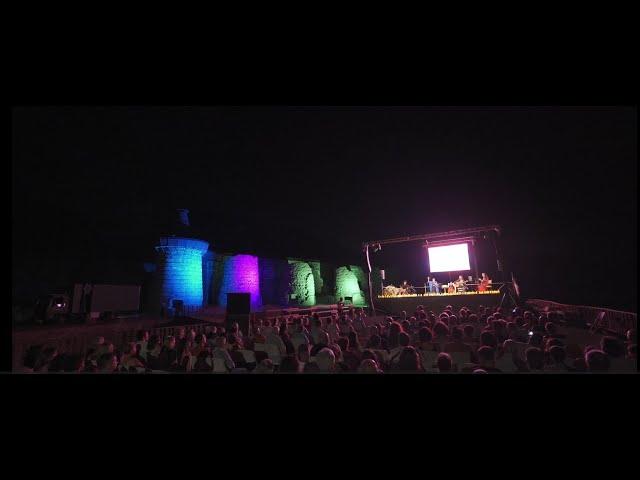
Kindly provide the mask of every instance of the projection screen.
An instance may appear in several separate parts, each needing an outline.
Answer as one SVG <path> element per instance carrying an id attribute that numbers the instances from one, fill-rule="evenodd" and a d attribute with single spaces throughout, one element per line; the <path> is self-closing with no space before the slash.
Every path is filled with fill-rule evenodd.
<path id="1" fill-rule="evenodd" d="M 442 272 L 461 271 L 470 270 L 468 243 L 461 243 L 452 245 L 432 247 L 428 247 L 429 269 L 431 273 Z"/>

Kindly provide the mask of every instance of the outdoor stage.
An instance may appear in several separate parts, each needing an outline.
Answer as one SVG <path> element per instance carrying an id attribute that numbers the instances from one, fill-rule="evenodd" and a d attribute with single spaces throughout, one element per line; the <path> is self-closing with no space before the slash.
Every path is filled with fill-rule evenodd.
<path id="1" fill-rule="evenodd" d="M 427 311 L 432 311 L 437 315 L 449 305 L 453 307 L 454 313 L 464 306 L 468 307 L 474 310 L 480 306 L 497 306 L 500 302 L 502 296 L 500 291 L 497 290 L 478 293 L 474 292 L 452 294 L 429 294 L 425 295 L 421 294 L 396 296 L 378 296 L 375 300 L 375 309 L 393 315 L 400 315 L 402 311 L 406 311 L 410 317 L 420 304 Z"/>

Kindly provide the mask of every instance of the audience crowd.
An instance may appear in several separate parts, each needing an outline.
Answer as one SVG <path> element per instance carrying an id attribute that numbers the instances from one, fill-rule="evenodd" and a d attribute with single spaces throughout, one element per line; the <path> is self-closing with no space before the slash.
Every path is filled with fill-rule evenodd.
<path id="1" fill-rule="evenodd" d="M 363 373 L 378 374 L 401 373 L 555 373 L 588 372 L 637 373 L 637 332 L 631 329 L 624 338 L 605 336 L 595 345 L 579 343 L 566 327 L 560 312 L 538 313 L 517 308 L 509 313 L 500 308 L 479 307 L 475 312 L 465 306 L 456 312 L 450 305 L 438 314 L 420 307 L 412 314 L 402 313 L 401 317 L 384 317 L 381 322 L 368 319 L 362 309 L 340 309 L 329 317 L 321 318 L 316 314 L 309 316 L 292 316 L 256 321 L 249 335 L 244 335 L 236 323 L 229 329 L 213 325 L 200 334 L 186 327 L 179 329 L 177 335 L 161 338 L 146 331 L 139 331 L 135 342 L 117 346 L 100 336 L 85 354 L 60 352 L 51 347 L 33 346 L 28 349 L 20 372 L 44 372 L 131 373 L 135 372 L 260 373 L 294 374 L 305 373 Z"/>

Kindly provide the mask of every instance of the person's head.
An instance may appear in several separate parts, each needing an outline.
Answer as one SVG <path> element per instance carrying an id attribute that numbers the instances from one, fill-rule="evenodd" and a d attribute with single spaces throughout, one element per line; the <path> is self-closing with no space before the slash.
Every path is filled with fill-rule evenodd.
<path id="1" fill-rule="evenodd" d="M 463 327 L 463 333 L 464 337 L 468 339 L 472 339 L 474 335 L 475 331 L 475 329 L 473 325 L 468 324 Z"/>
<path id="2" fill-rule="evenodd" d="M 410 342 L 410 336 L 405 332 L 401 332 L 398 336 L 398 341 L 399 347 L 405 347 L 409 346 Z"/>
<path id="3" fill-rule="evenodd" d="M 557 328 L 555 324 L 551 322 L 546 322 L 544 326 L 546 334 L 549 335 L 555 335 L 557 332 Z"/>
<path id="4" fill-rule="evenodd" d="M 329 337 L 328 333 L 324 331 L 320 331 L 318 335 L 318 343 L 324 345 L 329 345 Z"/>
<path id="5" fill-rule="evenodd" d="M 624 357 L 625 353 L 624 345 L 617 338 L 610 336 L 606 336 L 601 339 L 600 346 L 601 350 L 605 352 L 610 358 L 620 358 Z"/>
<path id="6" fill-rule="evenodd" d="M 102 336 L 98 336 L 96 340 L 96 345 L 103 345 L 105 342 L 105 338 Z"/>
<path id="7" fill-rule="evenodd" d="M 629 342 L 633 344 L 637 344 L 637 330 L 635 329 L 629 329 L 626 334 L 626 338 L 627 342 Z"/>
<path id="8" fill-rule="evenodd" d="M 280 363 L 279 372 L 284 373 L 298 373 L 300 368 L 298 360 L 295 355 L 287 355 L 282 358 Z"/>
<path id="9" fill-rule="evenodd" d="M 368 358 L 362 360 L 358 368 L 358 372 L 368 374 L 373 373 L 375 374 L 382 373 L 375 359 Z"/>
<path id="10" fill-rule="evenodd" d="M 638 358 L 637 357 L 637 344 L 631 344 L 627 346 L 627 358 L 634 359 Z"/>
<path id="11" fill-rule="evenodd" d="M 480 336 L 480 342 L 481 346 L 486 346 L 490 347 L 494 349 L 497 347 L 497 339 L 493 332 L 487 331 L 483 331 Z"/>
<path id="12" fill-rule="evenodd" d="M 566 357 L 566 353 L 565 349 L 561 346 L 552 346 L 549 350 L 549 355 L 552 360 L 555 364 L 564 364 Z"/>
<path id="13" fill-rule="evenodd" d="M 491 346 L 484 345 L 478 349 L 477 354 L 478 359 L 481 366 L 486 367 L 493 367 L 495 360 L 495 348 Z"/>
<path id="14" fill-rule="evenodd" d="M 336 361 L 334 352 L 329 348 L 322 348 L 316 356 L 316 363 L 320 371 L 327 372 L 333 371 Z"/>
<path id="15" fill-rule="evenodd" d="M 440 321 L 437 321 L 433 328 L 433 332 L 437 337 L 441 337 L 448 336 L 449 334 L 449 328 L 444 322 Z"/>
<path id="16" fill-rule="evenodd" d="M 392 321 L 389 327 L 391 337 L 392 336 L 396 336 L 402 331 L 403 331 L 402 325 L 398 322 L 394 321 Z"/>
<path id="17" fill-rule="evenodd" d="M 427 327 L 423 327 L 419 329 L 418 334 L 419 341 L 422 342 L 427 343 L 432 341 L 433 339 L 433 335 L 432 331 L 428 328 Z"/>
<path id="18" fill-rule="evenodd" d="M 397 365 L 398 371 L 404 371 L 408 372 L 413 371 L 422 371 L 422 366 L 421 359 L 419 354 L 415 348 L 411 346 L 407 346 L 401 351 Z"/>
<path id="19" fill-rule="evenodd" d="M 168 348 L 166 349 L 172 350 L 176 348 L 176 340 L 174 336 L 167 336 L 165 340 L 165 346 Z"/>
<path id="20" fill-rule="evenodd" d="M 439 372 L 450 372 L 452 369 L 452 360 L 449 354 L 444 352 L 440 353 L 439 352 L 436 362 Z"/>
<path id="21" fill-rule="evenodd" d="M 564 346 L 562 340 L 555 338 L 551 338 L 546 340 L 545 349 L 547 352 L 551 348 L 555 346 L 560 346 L 560 347 Z"/>
<path id="22" fill-rule="evenodd" d="M 98 359 L 97 365 L 100 372 L 106 373 L 110 373 L 114 371 L 117 367 L 117 360 L 114 354 L 110 352 L 102 354 Z"/>
<path id="23" fill-rule="evenodd" d="M 585 361 L 587 368 L 589 372 L 605 372 L 609 370 L 610 366 L 610 362 L 609 358 L 605 352 L 601 350 L 597 349 L 590 349 L 585 355 Z"/>
<path id="24" fill-rule="evenodd" d="M 463 332 L 462 328 L 458 327 L 454 327 L 452 330 L 451 335 L 453 340 L 458 342 L 462 341 L 463 336 Z"/>
<path id="25" fill-rule="evenodd" d="M 544 366 L 544 352 L 540 348 L 534 347 L 528 347 L 525 353 L 526 363 L 530 370 L 543 370 Z"/>

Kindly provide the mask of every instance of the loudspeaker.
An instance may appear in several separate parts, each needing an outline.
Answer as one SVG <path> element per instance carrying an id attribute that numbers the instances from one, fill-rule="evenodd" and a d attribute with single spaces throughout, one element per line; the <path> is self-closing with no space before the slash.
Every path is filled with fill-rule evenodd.
<path id="1" fill-rule="evenodd" d="M 246 315 L 250 314 L 250 293 L 227 293 L 227 315 Z"/>
<path id="2" fill-rule="evenodd" d="M 387 279 L 385 277 L 385 270 L 380 270 L 381 275 L 381 279 L 383 280 Z"/>
<path id="3" fill-rule="evenodd" d="M 228 333 L 233 323 L 237 322 L 240 330 L 245 338 L 250 335 L 250 314 L 227 314 L 226 319 L 226 329 Z"/>

